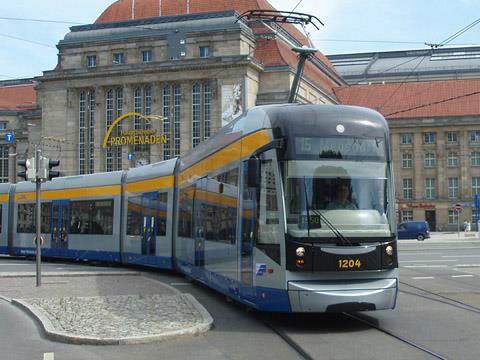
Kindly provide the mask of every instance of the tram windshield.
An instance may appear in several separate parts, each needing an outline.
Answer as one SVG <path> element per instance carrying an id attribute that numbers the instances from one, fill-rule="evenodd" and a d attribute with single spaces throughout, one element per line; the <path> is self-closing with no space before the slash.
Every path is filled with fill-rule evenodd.
<path id="1" fill-rule="evenodd" d="M 347 237 L 386 237 L 391 235 L 387 207 L 387 163 L 383 161 L 353 161 L 334 159 L 325 160 L 293 160 L 287 161 L 283 164 L 285 183 L 285 200 L 287 220 L 287 232 L 294 237 L 330 237 L 334 236 L 332 229 L 325 223 L 328 222 L 342 234 Z"/>

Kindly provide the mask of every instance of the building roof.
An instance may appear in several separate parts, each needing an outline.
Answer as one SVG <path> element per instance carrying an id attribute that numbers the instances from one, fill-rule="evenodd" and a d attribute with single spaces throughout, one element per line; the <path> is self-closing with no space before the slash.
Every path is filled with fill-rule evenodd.
<path id="1" fill-rule="evenodd" d="M 468 80 L 457 80 L 437 81 L 358 85 L 336 88 L 335 93 L 342 104 L 362 106 L 376 110 L 383 114 L 386 119 L 415 118 L 424 118 L 480 115 L 480 79 L 470 79 Z"/>
<path id="2" fill-rule="evenodd" d="M 149 0 L 118 0 L 108 7 L 96 20 L 97 25 L 114 22 L 121 22 L 156 17 L 176 16 L 189 14 L 222 12 L 234 9 L 239 15 L 248 10 L 261 9 L 276 9 L 266 0 Z M 289 66 L 296 70 L 297 64 L 297 55 L 281 42 L 277 37 L 267 42 L 259 39 L 254 56 L 266 66 Z M 331 95 L 334 87 L 345 83 L 338 74 L 328 58 L 320 52 L 316 52 L 314 60 L 316 66 L 310 64 L 306 66 L 305 75 Z M 293 24 L 283 24 L 277 29 L 269 29 L 260 24 L 253 24 L 252 29 L 256 35 L 263 35 L 281 33 L 300 46 L 310 46 L 309 41 Z M 269 49 L 273 50 L 273 59 L 269 55 Z M 286 52 L 292 54 L 287 56 Z"/>
<path id="3" fill-rule="evenodd" d="M 0 85 L 0 110 L 31 110 L 37 108 L 36 93 L 34 86 L 34 83 L 30 82 L 22 84 L 6 85 L 2 82 Z"/>
<path id="4" fill-rule="evenodd" d="M 432 50 L 431 49 L 406 50 L 327 55 L 339 73 L 350 83 L 355 84 L 365 81 L 371 82 L 394 81 L 414 81 L 430 79 L 451 79 L 480 77 L 480 46 L 476 46 L 444 47 Z"/>

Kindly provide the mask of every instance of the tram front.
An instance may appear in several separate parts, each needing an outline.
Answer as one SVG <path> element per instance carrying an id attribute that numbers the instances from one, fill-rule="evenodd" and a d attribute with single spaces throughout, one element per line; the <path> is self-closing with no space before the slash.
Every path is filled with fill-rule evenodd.
<path id="1" fill-rule="evenodd" d="M 384 118 L 376 112 L 356 107 L 299 105 L 287 108 L 270 116 L 273 132 L 283 141 L 277 152 L 284 202 L 285 226 L 285 283 L 292 312 L 335 312 L 389 309 L 394 308 L 398 289 L 398 265 L 395 232 L 395 201 L 388 127 Z"/>

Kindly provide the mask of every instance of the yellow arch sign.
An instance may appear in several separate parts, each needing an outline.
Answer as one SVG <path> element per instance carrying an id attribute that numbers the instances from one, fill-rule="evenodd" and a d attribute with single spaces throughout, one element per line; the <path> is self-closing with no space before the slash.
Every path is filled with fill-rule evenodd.
<path id="1" fill-rule="evenodd" d="M 110 136 L 115 126 L 127 118 L 135 116 L 137 116 L 145 120 L 163 120 L 164 118 L 163 116 L 157 115 L 145 115 L 135 112 L 129 112 L 124 114 L 123 114 L 114 120 L 108 130 L 105 136 L 102 144 L 102 148 L 106 148 L 107 147 Z"/>

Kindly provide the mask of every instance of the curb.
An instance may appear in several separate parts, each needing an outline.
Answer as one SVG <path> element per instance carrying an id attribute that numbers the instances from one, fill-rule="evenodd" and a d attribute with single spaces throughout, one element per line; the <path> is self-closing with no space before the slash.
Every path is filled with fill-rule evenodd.
<path id="1" fill-rule="evenodd" d="M 192 336 L 200 334 L 210 330 L 213 325 L 213 319 L 206 309 L 190 294 L 180 294 L 184 299 L 192 304 L 195 309 L 199 312 L 203 320 L 202 323 L 186 328 L 178 330 L 169 331 L 159 334 L 144 336 L 138 336 L 114 338 L 84 337 L 84 336 L 74 335 L 57 330 L 41 309 L 37 305 L 32 305 L 20 299 L 11 299 L 11 303 L 23 309 L 37 320 L 43 328 L 48 339 L 65 343 L 87 345 L 115 345 L 138 344 L 142 344 L 162 341 L 188 335 Z"/>

